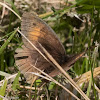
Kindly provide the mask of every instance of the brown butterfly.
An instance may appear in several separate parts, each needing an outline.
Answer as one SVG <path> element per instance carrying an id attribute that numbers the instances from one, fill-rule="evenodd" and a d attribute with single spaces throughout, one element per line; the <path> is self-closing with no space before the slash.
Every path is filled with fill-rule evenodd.
<path id="1" fill-rule="evenodd" d="M 67 56 L 64 48 L 58 37 L 56 35 L 54 31 L 41 19 L 33 14 L 26 12 L 25 12 L 22 17 L 21 30 L 21 31 L 36 47 L 46 56 L 44 52 L 40 46 L 39 43 L 41 43 L 41 44 L 60 65 L 66 70 L 68 70 L 72 64 L 76 62 L 85 52 L 83 52 L 79 54 L 72 56 L 71 57 Z M 23 73 L 28 83 L 29 81 L 29 84 L 32 80 L 33 75 L 27 72 L 37 72 L 31 65 L 35 66 L 40 69 L 47 73 L 48 74 L 53 77 L 57 75 L 60 72 L 56 69 L 46 60 L 29 44 L 26 39 L 22 37 L 22 38 L 24 45 L 23 44 L 22 48 L 18 48 L 16 51 L 15 58 L 16 59 L 15 62 L 18 67 L 19 65 L 19 70 Z"/>

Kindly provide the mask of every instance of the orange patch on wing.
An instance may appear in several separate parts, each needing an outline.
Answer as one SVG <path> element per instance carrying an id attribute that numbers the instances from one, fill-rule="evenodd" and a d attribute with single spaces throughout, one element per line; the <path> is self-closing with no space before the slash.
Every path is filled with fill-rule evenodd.
<path id="1" fill-rule="evenodd" d="M 38 39 L 41 35 L 40 29 L 39 28 L 35 28 L 34 30 L 29 33 L 29 37 L 32 39 L 37 41 Z"/>

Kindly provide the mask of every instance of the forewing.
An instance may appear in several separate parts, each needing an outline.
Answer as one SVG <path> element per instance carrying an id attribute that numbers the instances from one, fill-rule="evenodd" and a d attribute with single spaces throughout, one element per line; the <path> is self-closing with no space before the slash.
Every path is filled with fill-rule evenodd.
<path id="1" fill-rule="evenodd" d="M 66 54 L 65 55 L 65 50 L 62 44 L 58 38 L 53 30 L 42 20 L 38 17 L 33 14 L 25 13 L 24 12 L 22 19 L 21 30 L 24 35 L 34 44 L 38 47 L 38 45 L 37 41 L 42 44 L 42 45 L 54 58 L 59 64 L 63 61 L 64 57 Z M 28 47 L 30 46 L 25 42 L 28 42 L 24 39 L 23 38 L 24 44 L 25 45 Z M 31 46 L 30 48 L 32 48 Z"/>
<path id="2" fill-rule="evenodd" d="M 30 40 L 33 45 L 34 45 L 46 56 L 42 50 L 39 45 L 40 42 L 41 44 L 54 58 L 59 64 L 62 64 L 64 60 L 65 52 L 65 50 L 63 46 L 58 38 L 54 32 L 46 23 L 36 16 L 32 14 L 28 13 L 24 13 L 22 19 L 21 28 L 21 32 Z M 49 63 L 34 49 L 31 44 L 26 41 L 28 40 L 24 40 L 26 39 L 22 37 L 22 38 L 24 45 L 23 44 L 22 48 L 18 48 L 16 51 L 15 57 L 16 65 L 19 66 L 19 70 L 24 74 L 28 82 L 31 83 L 31 81 L 34 76 L 29 73 L 30 72 L 37 72 L 31 65 L 35 66 L 40 69 L 45 71 L 45 72 L 49 74 L 50 73 L 54 70 L 54 67 L 49 64 L 51 63 Z"/>

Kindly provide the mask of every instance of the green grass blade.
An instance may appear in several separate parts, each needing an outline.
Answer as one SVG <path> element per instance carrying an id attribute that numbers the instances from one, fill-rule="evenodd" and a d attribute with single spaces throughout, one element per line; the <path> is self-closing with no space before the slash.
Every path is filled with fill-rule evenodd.
<path id="1" fill-rule="evenodd" d="M 17 76 L 16 76 L 12 85 L 12 89 L 15 90 L 18 88 L 19 88 L 19 82 L 20 72 L 18 72 Z"/>
<path id="2" fill-rule="evenodd" d="M 90 91 L 91 91 L 92 79 L 92 75 L 89 82 L 88 90 L 87 88 L 87 94 L 86 94 L 89 98 Z"/>
<path id="3" fill-rule="evenodd" d="M 5 95 L 5 93 L 7 85 L 7 81 L 6 79 L 3 85 L 0 89 L 0 95 L 3 96 Z M 0 100 L 3 100 L 3 98 L 0 98 Z"/>
<path id="4" fill-rule="evenodd" d="M 13 33 L 6 41 L 1 47 L 0 50 L 0 56 L 4 50 L 12 39 L 17 31 L 17 28 Z"/>
<path id="5" fill-rule="evenodd" d="M 7 2 L 10 4 L 11 4 L 12 7 L 15 12 L 19 15 L 19 11 L 17 10 L 15 5 L 14 4 L 11 0 L 4 0 Z"/>

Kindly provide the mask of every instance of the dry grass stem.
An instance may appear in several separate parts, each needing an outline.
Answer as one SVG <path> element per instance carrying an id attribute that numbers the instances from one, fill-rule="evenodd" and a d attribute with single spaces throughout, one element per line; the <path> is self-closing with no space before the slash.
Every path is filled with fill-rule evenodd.
<path id="1" fill-rule="evenodd" d="M 12 12 L 21 20 L 21 17 L 12 9 L 4 3 L 0 2 L 0 6 L 1 4 L 2 6 L 7 8 L 8 9 Z"/>
<path id="2" fill-rule="evenodd" d="M 79 77 L 74 79 L 75 82 L 76 80 L 76 82 L 80 87 L 81 84 L 89 82 L 91 75 L 91 71 L 89 71 L 83 74 Z M 100 73 L 100 67 L 98 67 L 94 69 L 93 73 L 93 77 L 95 77 L 99 75 Z"/>

